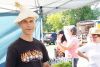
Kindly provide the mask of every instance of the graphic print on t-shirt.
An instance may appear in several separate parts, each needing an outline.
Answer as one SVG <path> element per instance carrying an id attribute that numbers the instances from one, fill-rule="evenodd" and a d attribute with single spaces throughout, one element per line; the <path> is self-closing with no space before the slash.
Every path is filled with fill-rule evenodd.
<path id="1" fill-rule="evenodd" d="M 31 61 L 40 60 L 43 58 L 43 55 L 41 51 L 34 50 L 30 51 L 30 50 L 21 54 L 21 61 L 26 63 Z"/>

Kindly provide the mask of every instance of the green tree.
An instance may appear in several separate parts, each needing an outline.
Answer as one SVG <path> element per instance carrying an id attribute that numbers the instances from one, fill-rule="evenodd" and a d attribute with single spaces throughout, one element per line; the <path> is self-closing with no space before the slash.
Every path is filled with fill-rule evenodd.
<path id="1" fill-rule="evenodd" d="M 96 20 L 99 15 L 100 15 L 100 11 L 96 9 L 94 10 L 92 10 L 90 6 L 86 6 L 78 9 L 67 10 L 62 12 L 55 13 L 47 16 L 45 20 L 45 24 L 44 22 L 45 28 L 44 26 L 45 31 L 49 32 L 54 31 L 55 31 L 59 30 L 63 28 L 63 26 L 70 25 L 75 25 L 77 22 L 87 20 Z"/>
<path id="2" fill-rule="evenodd" d="M 97 17 L 95 13 L 91 8 L 90 6 L 85 6 L 85 7 L 77 9 L 67 10 L 69 11 L 64 11 L 63 14 L 65 16 L 65 20 L 66 18 L 70 24 L 75 24 L 79 21 L 88 20 L 95 20 Z M 69 17 L 69 18 L 68 19 L 68 17 Z"/>
<path id="3" fill-rule="evenodd" d="M 63 25 L 62 20 L 62 15 L 63 17 L 62 13 L 54 13 L 56 14 L 52 14 L 48 16 L 47 15 L 47 19 L 46 24 L 50 26 L 47 26 L 52 28 L 50 28 L 52 32 L 53 30 L 54 32 L 60 29 L 62 29 Z M 50 31 L 49 30 L 49 32 L 50 32 Z"/>

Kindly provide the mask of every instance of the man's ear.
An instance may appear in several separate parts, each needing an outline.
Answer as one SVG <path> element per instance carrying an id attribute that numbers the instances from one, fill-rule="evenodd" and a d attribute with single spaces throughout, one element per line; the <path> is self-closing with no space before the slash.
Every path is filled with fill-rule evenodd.
<path id="1" fill-rule="evenodd" d="M 20 27 L 21 23 L 19 22 L 18 21 L 17 26 Z"/>

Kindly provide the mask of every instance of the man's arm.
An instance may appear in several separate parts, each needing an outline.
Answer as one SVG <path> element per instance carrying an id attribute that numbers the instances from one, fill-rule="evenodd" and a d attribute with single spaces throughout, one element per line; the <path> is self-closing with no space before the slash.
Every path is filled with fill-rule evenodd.
<path id="1" fill-rule="evenodd" d="M 48 62 L 44 62 L 43 65 L 43 67 L 51 67 L 51 66 Z"/>
<path id="2" fill-rule="evenodd" d="M 77 51 L 77 53 L 79 56 L 84 58 L 89 61 L 88 57 L 83 53 L 79 51 Z"/>
<path id="3" fill-rule="evenodd" d="M 41 44 L 43 56 L 43 61 L 42 59 L 43 65 L 43 67 L 50 67 L 50 65 L 48 61 L 50 60 L 48 54 L 46 47 L 42 44 Z"/>

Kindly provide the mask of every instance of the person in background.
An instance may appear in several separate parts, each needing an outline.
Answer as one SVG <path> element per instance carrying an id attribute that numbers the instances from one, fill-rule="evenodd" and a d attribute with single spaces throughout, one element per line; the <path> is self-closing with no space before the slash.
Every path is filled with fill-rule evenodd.
<path id="1" fill-rule="evenodd" d="M 33 38 L 33 33 L 35 29 L 35 22 L 38 17 L 38 15 L 34 12 L 28 9 L 28 8 L 26 9 L 21 6 L 20 7 L 22 8 L 18 16 L 15 21 L 16 23 L 16 25 L 17 23 L 20 29 L 21 27 L 22 33 L 19 39 L 18 39 L 13 43 L 9 46 L 7 53 L 6 62 L 6 67 L 50 67 L 49 62 L 48 64 L 49 58 L 48 53 L 44 45 L 39 41 L 37 39 Z M 19 6 L 21 4 L 17 3 L 15 4 Z"/>
<path id="2" fill-rule="evenodd" d="M 51 44 L 55 45 L 56 39 L 57 39 L 57 35 L 54 31 L 51 35 L 50 42 L 51 40 Z"/>
<path id="3" fill-rule="evenodd" d="M 91 29 L 90 27 L 89 32 L 87 36 L 87 43 L 92 43 L 93 41 L 91 33 L 92 27 Z"/>
<path id="4" fill-rule="evenodd" d="M 78 56 L 76 52 L 77 48 L 78 50 L 79 45 L 79 41 L 77 35 L 76 37 L 77 31 L 77 30 L 75 26 L 70 26 L 68 27 L 66 28 L 68 29 L 64 29 L 68 31 L 64 31 L 64 34 L 68 36 L 66 36 L 67 42 L 65 44 L 67 45 L 62 46 L 64 45 L 59 45 L 60 49 L 65 52 L 65 57 L 70 58 L 72 58 L 74 63 L 73 66 L 76 67 L 77 67 Z"/>
<path id="5" fill-rule="evenodd" d="M 65 37 L 64 32 L 63 30 L 62 30 L 58 32 L 56 43 L 56 51 L 57 57 L 65 57 L 65 55 L 64 51 L 61 50 L 59 46 L 60 45 L 65 45 L 65 44 L 67 41 Z"/>
<path id="6" fill-rule="evenodd" d="M 90 27 L 90 32 L 89 32 L 91 36 L 92 42 L 89 42 L 85 45 L 81 47 L 77 50 L 78 55 L 84 58 L 89 62 L 89 66 L 87 67 L 100 67 L 100 29 L 98 28 L 92 27 L 91 29 Z M 84 55 L 84 53 L 85 53 L 85 54 Z"/>

